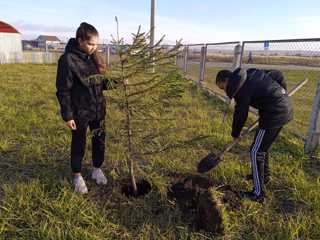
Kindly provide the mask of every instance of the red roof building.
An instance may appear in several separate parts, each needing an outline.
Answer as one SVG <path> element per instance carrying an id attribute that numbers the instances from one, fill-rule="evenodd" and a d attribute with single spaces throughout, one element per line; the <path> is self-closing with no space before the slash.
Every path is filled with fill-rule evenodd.
<path id="1" fill-rule="evenodd" d="M 4 22 L 0 21 L 0 32 L 5 33 L 19 33 L 15 28 L 8 24 Z"/>
<path id="2" fill-rule="evenodd" d="M 22 55 L 22 46 L 21 33 L 20 33 L 13 27 L 7 23 L 0 21 L 0 64 L 4 63 L 8 63 L 15 62 L 18 56 Z"/>

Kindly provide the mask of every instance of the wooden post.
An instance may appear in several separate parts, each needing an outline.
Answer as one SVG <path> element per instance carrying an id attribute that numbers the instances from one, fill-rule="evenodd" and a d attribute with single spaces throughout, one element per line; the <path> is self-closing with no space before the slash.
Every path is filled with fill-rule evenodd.
<path id="1" fill-rule="evenodd" d="M 237 44 L 234 49 L 234 53 L 233 68 L 231 69 L 235 70 L 235 69 L 240 67 L 241 65 L 241 56 L 242 48 L 240 44 Z"/>
<path id="2" fill-rule="evenodd" d="M 184 72 L 187 73 L 188 67 L 188 58 L 189 46 L 185 46 L 184 51 Z"/>
<path id="3" fill-rule="evenodd" d="M 206 63 L 207 49 L 207 45 L 201 47 L 201 54 L 200 67 L 199 80 L 199 84 L 202 84 L 205 79 L 205 69 Z"/>
<path id="4" fill-rule="evenodd" d="M 319 120 L 320 100 L 320 81 L 319 79 L 317 86 L 316 95 L 314 99 L 313 104 L 311 116 L 310 125 L 308 134 L 307 139 L 305 143 L 304 149 L 306 153 L 309 153 L 313 151 L 318 147 L 319 143 L 320 131 Z"/>

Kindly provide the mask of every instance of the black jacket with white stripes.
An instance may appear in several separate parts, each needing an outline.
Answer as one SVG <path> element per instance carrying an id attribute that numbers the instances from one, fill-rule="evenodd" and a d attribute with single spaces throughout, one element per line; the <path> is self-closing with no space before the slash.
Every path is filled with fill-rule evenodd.
<path id="1" fill-rule="evenodd" d="M 229 98 L 234 98 L 236 103 L 235 110 L 233 117 L 232 132 L 232 137 L 239 137 L 241 131 L 247 119 L 250 106 L 258 109 L 259 115 L 259 127 L 263 129 L 272 129 L 281 127 L 293 119 L 293 113 L 292 104 L 287 93 L 287 87 L 281 72 L 276 70 L 268 70 L 250 69 L 246 70 L 238 68 L 233 72 L 232 77 L 228 80 L 227 89 L 226 91 Z"/>

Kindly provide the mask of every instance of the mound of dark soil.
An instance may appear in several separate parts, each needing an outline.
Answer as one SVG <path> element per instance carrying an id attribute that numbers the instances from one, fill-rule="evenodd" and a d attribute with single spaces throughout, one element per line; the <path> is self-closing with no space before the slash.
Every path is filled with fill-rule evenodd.
<path id="1" fill-rule="evenodd" d="M 152 188 L 150 183 L 147 181 L 143 179 L 142 180 L 137 182 L 137 190 L 138 190 L 137 194 L 134 194 L 134 191 L 132 186 L 130 182 L 128 181 L 122 184 L 121 191 L 121 193 L 125 195 L 127 197 L 138 197 L 143 196 L 147 194 L 151 191 Z"/>
<path id="2" fill-rule="evenodd" d="M 177 177 L 175 182 L 171 186 L 168 191 L 168 197 L 174 199 L 185 214 L 190 214 L 190 212 L 194 212 L 195 216 L 195 221 L 194 225 L 198 228 L 217 235 L 222 235 L 224 231 L 222 208 L 224 206 L 229 210 L 239 210 L 241 207 L 241 198 L 238 192 L 234 191 L 229 185 L 224 185 L 216 183 L 205 177 L 197 175 L 191 175 L 183 178 Z M 214 188 L 223 194 L 216 200 L 210 192 L 210 188 Z"/>

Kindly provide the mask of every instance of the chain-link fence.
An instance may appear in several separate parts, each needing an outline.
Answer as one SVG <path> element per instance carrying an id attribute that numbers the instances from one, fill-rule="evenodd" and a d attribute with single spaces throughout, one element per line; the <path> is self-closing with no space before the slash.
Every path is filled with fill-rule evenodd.
<path id="1" fill-rule="evenodd" d="M 18 64 L 22 63 L 41 64 L 57 64 L 58 60 L 63 53 L 67 43 L 60 43 L 58 47 L 53 49 L 37 48 L 31 48 L 25 49 L 20 52 L 10 52 L 8 53 L 0 52 L 0 64 L 13 64 L 17 63 Z M 109 44 L 98 44 L 98 50 L 105 61 L 111 66 L 112 62 L 119 60 L 116 53 L 116 46 Z"/>
<path id="2" fill-rule="evenodd" d="M 62 54 L 62 52 L 57 51 L 53 52 L 35 51 L 22 51 L 24 52 L 15 53 L 3 54 L 5 53 L 0 53 L 0 64 L 26 63 L 39 64 L 48 64 L 57 63 L 57 62 L 59 58 Z"/>
<path id="3" fill-rule="evenodd" d="M 242 56 L 241 67 L 246 68 L 277 69 L 283 72 L 289 90 L 299 82 L 305 79 L 309 80 L 292 98 L 294 109 L 294 120 L 289 124 L 288 128 L 303 138 L 306 137 L 310 123 L 310 119 L 313 100 L 315 95 L 317 83 L 320 73 L 320 39 L 294 39 L 292 40 L 277 40 L 255 41 L 247 41 L 242 43 Z"/>
<path id="4" fill-rule="evenodd" d="M 201 54 L 201 50 L 204 46 L 204 44 L 195 44 L 193 45 L 187 45 L 184 50 L 183 52 L 186 54 L 184 60 L 184 67 L 183 67 L 185 72 L 189 78 L 195 80 L 199 79 L 200 73 Z"/>
<path id="5" fill-rule="evenodd" d="M 217 88 L 214 82 L 217 72 L 222 69 L 234 70 L 236 67 L 268 69 L 276 69 L 282 71 L 285 77 L 289 91 L 298 83 L 307 78 L 308 82 L 292 97 L 294 108 L 294 120 L 289 124 L 288 129 L 302 139 L 306 139 L 310 123 L 310 119 L 313 101 L 315 95 L 317 83 L 320 73 L 320 39 L 292 39 L 290 40 L 279 40 L 247 41 L 243 42 L 241 46 L 239 42 L 186 45 L 182 53 L 181 59 L 183 59 L 183 63 L 179 65 L 189 78 L 200 83 L 202 87 L 209 89 L 223 100 L 225 100 L 225 96 L 224 92 Z"/>
<path id="6" fill-rule="evenodd" d="M 226 43 L 214 43 L 206 44 L 205 48 L 206 50 L 205 65 L 204 76 L 200 79 L 203 86 L 207 87 L 213 90 L 222 95 L 226 95 L 223 91 L 216 86 L 215 81 L 216 75 L 219 70 L 225 69 L 234 70 L 236 62 L 235 49 L 239 42 L 228 42 Z"/>
<path id="7" fill-rule="evenodd" d="M 226 95 L 221 90 L 216 87 L 214 83 L 214 79 L 216 74 L 220 69 L 224 68 L 232 70 L 234 66 L 235 62 L 235 48 L 240 42 L 224 42 L 222 43 L 217 43 L 197 44 L 185 45 L 183 50 L 181 52 L 180 61 L 178 61 L 178 65 L 185 73 L 187 77 L 195 81 L 200 81 L 202 86 L 213 90 L 220 95 Z"/>
<path id="8" fill-rule="evenodd" d="M 177 66 L 183 70 L 187 77 L 195 81 L 199 82 L 202 87 L 209 89 L 223 100 L 227 100 L 224 92 L 217 88 L 215 84 L 215 78 L 218 71 L 222 69 L 234 70 L 236 67 L 268 69 L 277 69 L 283 72 L 289 89 L 290 89 L 302 80 L 308 79 L 308 83 L 292 97 L 293 100 L 295 116 L 294 121 L 289 125 L 289 129 L 302 138 L 306 138 L 307 132 L 310 124 L 310 120 L 312 105 L 316 90 L 317 82 L 320 76 L 320 39 L 292 39 L 290 40 L 271 40 L 257 41 L 231 42 L 214 43 L 185 45 L 182 49 L 176 60 Z M 0 56 L 0 63 L 56 63 L 62 52 L 40 52 L 26 51 L 21 54 L 14 54 L 8 57 Z M 105 44 L 98 49 L 109 66 L 118 61 L 117 50 L 115 45 L 109 44 Z M 162 45 L 163 48 L 170 49 L 173 45 Z"/>
<path id="9" fill-rule="evenodd" d="M 215 43 L 197 44 L 185 45 L 178 56 L 176 62 L 177 66 L 183 70 L 188 78 L 200 83 L 201 86 L 211 91 L 224 101 L 228 101 L 224 92 L 215 86 L 215 78 L 218 71 L 222 69 L 226 69 L 233 70 L 238 67 L 248 68 L 275 69 L 282 71 L 285 77 L 289 90 L 304 79 L 308 79 L 308 83 L 301 88 L 293 97 L 294 111 L 294 120 L 289 124 L 288 129 L 302 139 L 306 139 L 309 126 L 313 100 L 316 92 L 317 80 L 319 80 L 320 68 L 320 39 L 294 39 L 290 40 L 275 40 L 253 41 L 246 41 L 241 44 L 240 41 Z M 113 61 L 117 61 L 116 48 L 114 45 L 107 45 L 104 55 L 110 67 Z M 170 49 L 173 45 L 164 45 L 163 48 Z"/>

